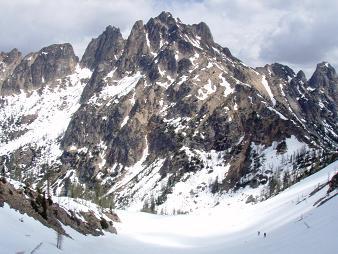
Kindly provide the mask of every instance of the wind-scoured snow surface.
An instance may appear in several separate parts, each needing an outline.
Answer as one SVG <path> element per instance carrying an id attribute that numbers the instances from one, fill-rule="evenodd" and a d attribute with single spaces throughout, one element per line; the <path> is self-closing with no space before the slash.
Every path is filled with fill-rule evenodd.
<path id="1" fill-rule="evenodd" d="M 338 207 L 337 196 L 317 208 L 313 204 L 318 200 L 326 195 L 327 186 L 313 195 L 309 195 L 318 185 L 327 182 L 329 177 L 335 173 L 338 167 L 338 160 L 317 173 L 294 185 L 280 194 L 266 201 L 256 204 L 231 203 L 211 209 L 206 209 L 190 215 L 168 216 L 154 215 L 136 212 L 117 211 L 123 223 L 117 225 L 118 235 L 107 234 L 99 237 L 85 236 L 79 234 L 66 227 L 67 232 L 74 239 L 64 238 L 62 252 L 55 247 L 56 239 L 56 233 L 44 227 L 38 222 L 26 216 L 12 210 L 7 205 L 0 209 L 0 221 L 2 228 L 0 235 L 1 253 L 15 253 L 22 251 L 29 253 L 42 242 L 41 246 L 35 253 L 140 253 L 230 253 L 234 254 L 247 253 L 272 253 L 276 254 L 308 253 L 335 253 L 338 223 Z M 263 232 L 267 232 L 267 238 L 263 237 Z M 23 223 L 18 219 L 23 218 Z M 259 236 L 258 231 L 262 232 Z"/>
<path id="2" fill-rule="evenodd" d="M 82 69 L 77 65 L 75 73 L 66 77 L 67 78 L 56 80 L 60 84 L 45 87 L 42 91 L 34 91 L 30 96 L 23 92 L 17 95 L 7 96 L 2 102 L 0 109 L 0 122 L 2 126 L 0 134 L 0 155 L 8 154 L 28 144 L 32 146 L 45 148 L 45 158 L 42 159 L 44 162 L 55 159 L 60 155 L 59 145 L 56 140 L 64 133 L 68 125 L 72 115 L 80 106 L 79 102 L 82 91 L 85 85 L 81 80 L 88 79 L 91 75 L 91 71 L 87 69 Z M 10 129 L 11 134 L 7 133 Z"/>

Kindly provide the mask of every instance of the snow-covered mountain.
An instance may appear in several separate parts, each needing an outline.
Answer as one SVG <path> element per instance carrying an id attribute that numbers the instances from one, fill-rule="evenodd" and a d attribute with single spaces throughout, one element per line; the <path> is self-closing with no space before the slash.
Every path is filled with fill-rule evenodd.
<path id="1" fill-rule="evenodd" d="M 54 231 L 43 226 L 32 218 L 15 211 L 6 205 L 0 209 L 0 221 L 2 228 L 0 232 L 0 239 L 1 253 L 30 253 L 35 249 L 34 253 L 127 253 L 230 253 L 237 254 L 244 253 L 265 254 L 269 253 L 284 254 L 305 253 L 309 254 L 324 253 L 335 253 L 338 221 L 338 215 L 337 188 L 327 196 L 328 187 L 327 179 L 337 172 L 338 163 L 334 162 L 320 171 L 292 186 L 278 195 L 257 204 L 248 204 L 232 202 L 210 209 L 201 210 L 192 214 L 186 215 L 168 216 L 126 211 L 117 211 L 123 222 L 117 224 L 118 230 L 118 235 L 113 235 L 109 233 L 98 237 L 82 235 L 66 226 L 66 232 L 73 238 L 63 237 L 62 252 L 55 247 L 57 237 Z M 69 198 L 64 198 L 60 201 L 63 206 L 76 211 L 87 208 Z M 327 201 L 320 203 L 323 198 Z"/>
<path id="2" fill-rule="evenodd" d="M 164 12 L 144 24 L 141 20 L 136 22 L 127 39 L 123 38 L 118 28 L 108 26 L 102 34 L 90 42 L 81 60 L 76 57 L 70 44 L 52 45 L 23 57 L 17 50 L 0 54 L 0 118 L 1 122 L 0 139 L 1 172 L 19 181 L 27 181 L 44 187 L 48 177 L 55 195 L 78 197 L 94 200 L 102 199 L 113 200 L 116 207 L 170 214 L 190 212 L 198 209 L 223 205 L 232 197 L 244 203 L 261 201 L 320 169 L 337 158 L 338 132 L 337 104 L 338 100 L 338 78 L 332 66 L 326 62 L 320 63 L 309 81 L 302 71 L 296 73 L 288 67 L 277 63 L 257 68 L 248 67 L 230 53 L 229 49 L 221 46 L 214 41 L 208 26 L 204 23 L 186 25 L 169 13 Z"/>

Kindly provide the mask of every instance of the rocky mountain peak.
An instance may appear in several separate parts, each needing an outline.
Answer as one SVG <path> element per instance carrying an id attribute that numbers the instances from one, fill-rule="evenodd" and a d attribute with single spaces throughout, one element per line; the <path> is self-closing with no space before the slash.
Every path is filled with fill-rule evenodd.
<path id="1" fill-rule="evenodd" d="M 305 74 L 301 69 L 289 82 L 289 85 L 288 85 L 290 96 L 297 98 L 304 98 L 303 94 L 307 92 L 306 89 L 306 88 L 308 85 L 307 80 Z"/>
<path id="2" fill-rule="evenodd" d="M 145 25 L 141 20 L 135 22 L 127 39 L 124 41 L 118 28 L 107 27 L 106 31 L 97 38 L 92 40 L 86 50 L 81 62 L 82 66 L 88 67 L 93 70 L 101 63 L 100 67 L 95 71 L 91 83 L 90 88 L 86 87 L 83 97 L 84 101 L 90 97 L 93 91 L 97 91 L 101 88 L 96 87 L 99 80 L 116 68 L 115 75 L 122 77 L 127 73 L 145 72 L 150 79 L 154 81 L 160 77 L 158 68 L 164 71 L 168 71 L 176 75 L 177 69 L 181 73 L 189 64 L 191 65 L 189 58 L 193 56 L 196 50 L 205 50 L 214 56 L 216 49 L 221 54 L 225 55 L 233 60 L 235 60 L 227 48 L 223 48 L 214 43 L 210 30 L 204 22 L 192 25 L 185 25 L 175 18 L 168 12 L 163 12 L 155 18 L 151 18 Z"/>
<path id="3" fill-rule="evenodd" d="M 10 51 L 11 52 L 6 53 L 4 52 L 0 52 L 0 62 L 1 62 L 8 65 L 12 64 L 13 62 L 19 60 L 17 59 L 21 58 L 22 54 L 18 49 L 15 48 Z"/>
<path id="4" fill-rule="evenodd" d="M 64 43 L 62 44 L 53 44 L 46 47 L 43 47 L 38 53 L 45 56 L 45 58 L 51 57 L 52 58 L 57 58 L 57 59 L 69 57 L 74 59 L 78 58 L 75 55 L 72 45 L 69 43 Z"/>
<path id="5" fill-rule="evenodd" d="M 177 24 L 177 20 L 174 18 L 170 12 L 164 12 L 164 11 L 157 16 L 158 17 L 150 18 L 149 20 L 146 24 L 146 25 L 148 28 L 152 25 L 157 24 L 161 24 L 161 26 L 170 27 Z"/>
<path id="6" fill-rule="evenodd" d="M 200 24 L 194 24 L 193 27 L 198 35 L 205 41 L 211 43 L 213 42 L 213 37 L 211 33 L 210 29 L 206 23 L 202 22 L 198 23 Z"/>
<path id="7" fill-rule="evenodd" d="M 177 39 L 178 33 L 178 27 L 175 19 L 171 16 L 163 15 L 164 17 L 163 18 L 160 14 L 157 18 L 152 18 L 146 23 L 145 27 L 147 32 L 147 38 L 149 41 L 150 47 L 155 51 L 159 50 L 164 44 L 164 42 L 169 41 L 174 41 L 176 37 Z"/>
<path id="8" fill-rule="evenodd" d="M 130 34 L 130 36 L 128 38 L 132 39 L 139 34 L 144 32 L 145 31 L 144 28 L 144 24 L 142 20 L 137 20 L 139 21 L 136 21 L 132 27 Z"/>
<path id="9" fill-rule="evenodd" d="M 86 67 L 93 70 L 101 63 L 107 61 L 105 62 L 110 62 L 114 63 L 117 60 L 121 53 L 125 43 L 119 28 L 108 25 L 105 30 L 100 36 L 96 38 L 91 40 L 91 41 L 87 47 L 83 56 L 81 60 L 81 66 Z"/>
<path id="10" fill-rule="evenodd" d="M 336 104 L 338 104 L 338 78 L 335 70 L 330 64 L 326 62 L 322 62 L 322 63 L 317 64 L 316 70 L 308 82 L 310 87 L 326 94 L 330 100 Z M 336 107 L 333 104 L 332 108 Z"/>
<path id="11" fill-rule="evenodd" d="M 0 52 L 0 92 L 4 81 L 5 80 L 6 80 L 18 63 L 21 61 L 22 57 L 22 53 L 20 52 L 15 48 L 16 49 L 12 49 L 10 52 L 4 53 L 6 52 Z"/>
<path id="12" fill-rule="evenodd" d="M 38 55 L 32 65 L 32 83 L 37 85 L 40 84 L 55 80 L 55 79 L 64 77 L 74 72 L 76 65 L 78 62 L 78 58 L 75 54 L 72 45 L 68 43 L 63 44 L 54 44 L 47 47 L 42 48 L 38 53 Z"/>
<path id="13" fill-rule="evenodd" d="M 295 75 L 294 71 L 290 68 L 288 66 L 277 63 L 273 63 L 271 67 L 272 67 L 272 71 L 278 76 L 286 80 L 287 80 L 295 76 Z"/>
<path id="14" fill-rule="evenodd" d="M 43 87 L 47 83 L 66 76 L 74 72 L 78 59 L 74 52 L 73 47 L 68 43 L 63 44 L 56 44 L 43 48 L 38 52 L 29 54 L 23 58 L 21 62 L 17 64 L 13 72 L 3 83 L 1 90 L 1 95 L 9 95 L 13 93 L 18 93 L 22 90 L 27 91 Z"/>
<path id="15" fill-rule="evenodd" d="M 100 91 L 108 73 L 115 73 L 109 78 L 121 78 L 127 75 L 134 74 L 139 71 L 145 74 L 152 82 L 161 78 L 160 71 L 168 72 L 174 77 L 188 70 L 192 63 L 189 59 L 198 51 L 203 50 L 209 50 L 214 57 L 214 50 L 217 49 L 220 54 L 231 56 L 229 50 L 221 47 L 213 42 L 210 31 L 206 24 L 202 22 L 195 25 L 187 25 L 183 24 L 177 19 L 173 18 L 171 14 L 167 12 L 162 12 L 159 16 L 152 18 L 145 24 L 140 20 L 134 24 L 126 41 L 123 40 L 118 29 L 108 29 L 97 39 L 95 39 L 89 44 L 82 60 L 82 65 L 86 66 L 92 69 L 100 63 L 102 63 L 93 74 L 90 84 L 86 87 L 82 96 L 82 101 L 89 99 L 95 92 Z M 110 54 L 97 45 L 104 43 L 102 41 L 114 50 L 114 54 Z M 93 59 L 99 55 L 108 56 L 113 56 L 114 60 L 99 57 L 100 60 L 93 64 Z M 116 36 L 109 38 L 106 35 L 108 30 L 112 30 Z"/>
<path id="16" fill-rule="evenodd" d="M 257 69 L 262 71 L 270 76 L 280 78 L 287 81 L 294 77 L 295 75 L 294 71 L 289 67 L 285 65 L 278 63 L 272 63 L 274 64 L 269 64 L 265 65 L 263 69 L 261 68 L 257 68 Z"/>
<path id="17" fill-rule="evenodd" d="M 309 85 L 314 88 L 325 88 L 330 86 L 330 83 L 335 82 L 334 80 L 337 80 L 337 77 L 335 69 L 328 63 L 327 62 L 318 63 L 316 69 L 309 81 Z"/>
<path id="18" fill-rule="evenodd" d="M 173 21 L 174 19 L 171 13 L 166 11 L 162 11 L 155 19 L 159 19 L 160 20 L 164 23 L 168 23 Z"/>
<path id="19" fill-rule="evenodd" d="M 329 77 L 327 78 L 333 79 L 337 77 L 336 74 L 336 72 L 334 68 L 330 63 L 326 62 L 322 62 L 317 64 L 316 71 L 324 73 Z"/>
<path id="20" fill-rule="evenodd" d="M 108 25 L 105 30 L 106 33 L 110 33 L 108 32 L 113 33 L 120 33 L 120 29 L 114 26 L 110 25 Z"/>
<path id="21" fill-rule="evenodd" d="M 167 42 L 172 43 L 172 42 L 183 43 L 183 41 L 196 46 L 198 44 L 203 47 L 203 45 L 216 46 L 212 44 L 214 44 L 212 35 L 208 26 L 203 22 L 198 23 L 200 24 L 187 25 L 182 23 L 179 18 L 175 18 L 168 12 L 162 12 L 159 16 L 150 19 L 145 26 L 147 30 L 149 39 L 151 45 L 155 50 L 159 49 L 159 45 L 163 45 Z"/>
<path id="22" fill-rule="evenodd" d="M 298 73 L 296 74 L 296 78 L 299 80 L 303 81 L 305 84 L 307 81 L 306 76 L 304 72 L 302 70 L 298 71 Z"/>
<path id="23" fill-rule="evenodd" d="M 222 195 L 246 186 L 257 187 L 268 184 L 275 172 L 296 170 L 298 162 L 293 159 L 305 157 L 301 152 L 314 147 L 328 150 L 337 144 L 336 131 L 336 106 L 326 93 L 319 93 L 307 86 L 306 78 L 303 72 L 296 73 L 287 66 L 277 63 L 254 69 L 247 66 L 231 55 L 230 51 L 214 42 L 209 27 L 204 23 L 189 25 L 183 23 L 169 13 L 163 11 L 159 16 L 152 18 L 145 24 L 142 20 L 135 23 L 126 41 L 118 28 L 108 26 L 103 33 L 90 42 L 81 61 L 82 66 L 92 70 L 80 70 L 87 73 L 82 80 L 76 71 L 71 77 L 78 86 L 69 86 L 58 96 L 64 105 L 56 106 L 65 109 L 62 114 L 68 113 L 67 122 L 56 139 L 52 140 L 53 149 L 58 146 L 57 161 L 57 175 L 54 190 L 67 196 L 72 187 L 69 182 L 80 183 L 81 187 L 90 192 L 97 186 L 102 187 L 102 195 L 113 193 L 118 208 L 132 206 L 140 210 L 143 204 L 155 199 L 158 209 L 167 209 L 166 204 L 174 204 L 180 197 L 188 201 L 187 206 L 197 207 L 201 196 L 207 197 L 206 206 L 217 205 L 217 200 L 209 193 Z M 72 52 L 60 53 L 60 47 L 51 46 L 25 56 L 8 79 L 8 87 L 27 89 L 45 86 L 40 81 L 59 76 L 51 66 L 65 57 L 64 68 L 71 66 Z M 16 149 L 11 157 L 5 158 L 7 164 L 13 161 L 18 165 L 24 165 L 31 161 L 38 161 L 36 168 L 41 168 L 40 161 L 31 159 L 37 148 L 33 146 Z M 11 116 L 6 118 L 5 126 L 16 126 L 10 134 L 16 138 L 26 131 L 25 124 L 35 120 L 35 112 L 22 116 L 20 109 L 14 124 Z M 325 64 L 318 66 L 316 84 L 327 79 L 333 88 L 335 77 Z M 46 111 L 43 116 L 48 123 L 50 111 Z M 22 152 L 27 153 L 26 159 L 21 157 Z M 17 123 L 22 123 L 18 132 Z M 183 191 L 177 185 L 185 186 Z"/>
<path id="24" fill-rule="evenodd" d="M 150 49 L 147 40 L 147 35 L 145 27 L 143 21 L 139 20 L 140 21 L 136 21 L 131 30 L 130 34 L 127 39 L 120 58 L 117 64 L 119 74 L 120 73 L 131 72 L 135 72 L 138 68 L 142 68 L 148 64 L 150 59 L 149 57 L 150 53 Z"/>

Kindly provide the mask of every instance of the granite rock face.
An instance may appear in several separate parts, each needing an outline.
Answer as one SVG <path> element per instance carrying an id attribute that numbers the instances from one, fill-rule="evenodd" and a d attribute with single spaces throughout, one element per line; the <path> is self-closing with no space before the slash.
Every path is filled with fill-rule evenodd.
<path id="1" fill-rule="evenodd" d="M 8 78 L 9 75 L 11 75 L 14 69 L 20 62 L 22 58 L 22 54 L 16 49 L 14 49 L 7 53 L 1 52 L 0 55 L 0 91 L 4 81 Z"/>
<path id="2" fill-rule="evenodd" d="M 338 101 L 338 91 L 337 89 L 338 77 L 335 70 L 330 64 L 326 62 L 323 62 L 318 64 L 316 69 L 309 81 L 309 87 L 317 89 L 317 93 L 321 91 L 328 97 L 331 97 L 335 104 L 333 107 L 337 105 Z"/>
<path id="3" fill-rule="evenodd" d="M 6 95 L 17 94 L 22 90 L 27 92 L 44 87 L 49 83 L 73 73 L 78 62 L 78 59 L 75 55 L 72 46 L 67 43 L 65 44 L 56 44 L 43 48 L 38 52 L 29 54 L 22 59 L 19 64 L 16 65 L 15 68 L 11 74 L 3 83 L 1 90 L 1 95 Z"/>
<path id="4" fill-rule="evenodd" d="M 1 90 L 2 95 L 15 93 L 22 89 L 28 92 L 45 87 L 54 87 L 60 85 L 57 80 L 61 78 L 63 87 L 73 87 L 66 79 L 82 81 L 81 89 L 76 90 L 77 106 L 72 108 L 71 117 L 53 145 L 59 148 L 57 157 L 45 167 L 55 172 L 54 192 L 69 195 L 69 190 L 81 187 L 84 192 L 93 191 L 100 187 L 100 194 L 113 194 L 117 206 L 138 209 L 151 209 L 170 213 L 179 201 L 183 204 L 178 208 L 185 212 L 207 206 L 214 206 L 227 195 L 245 188 L 266 188 L 277 176 L 284 179 L 287 175 L 294 181 L 319 163 L 334 155 L 338 143 L 337 122 L 337 77 L 333 68 L 327 63 L 320 63 L 311 79 L 307 80 L 303 71 L 296 73 L 287 66 L 277 63 L 255 68 L 248 67 L 231 54 L 230 50 L 214 42 L 211 32 L 205 23 L 186 25 L 166 11 L 146 23 L 138 20 L 125 40 L 117 28 L 108 26 L 102 34 L 90 42 L 77 68 L 77 60 L 70 46 L 65 52 L 55 45 L 24 57 L 13 70 L 11 79 L 7 78 Z M 29 149 L 22 147 L 2 158 L 5 170 L 40 156 L 41 152 L 30 145 Z M 34 121 L 34 114 L 19 121 Z M 16 138 L 23 134 L 19 131 L 10 133 Z M 86 79 L 80 78 L 83 71 L 89 71 Z M 51 58 L 42 53 L 50 51 Z M 72 94 L 66 94 L 59 98 L 67 98 Z M 71 104 L 68 100 L 61 108 Z"/>
<path id="5" fill-rule="evenodd" d="M 113 65 L 119 57 L 122 49 L 124 47 L 125 41 L 122 37 L 122 35 L 119 29 L 111 26 L 108 26 L 104 32 L 96 39 L 92 39 L 87 48 L 81 60 L 81 65 L 90 69 L 95 69 L 99 64 L 104 63 L 110 63 Z"/>
<path id="6" fill-rule="evenodd" d="M 329 96 L 322 99 L 330 105 L 323 108 L 319 106 L 318 95 L 312 89 L 303 72 L 295 73 L 291 68 L 278 63 L 255 69 L 245 66 L 237 59 L 231 55 L 230 51 L 214 42 L 207 24 L 187 25 L 183 24 L 169 13 L 163 12 L 157 17 L 151 19 L 145 24 L 141 21 L 136 22 L 123 47 L 119 47 L 119 53 L 114 53 L 114 60 L 103 61 L 95 68 L 91 81 L 84 90 L 82 104 L 70 123 L 62 141 L 62 146 L 65 151 L 61 159 L 64 166 L 69 169 L 79 169 L 79 178 L 84 182 L 102 182 L 106 188 L 116 191 L 117 201 L 121 206 L 130 206 L 134 201 L 133 195 L 139 195 L 143 201 L 150 197 L 141 185 L 156 171 L 158 175 L 157 185 L 165 185 L 159 198 L 167 200 L 168 190 L 187 177 L 205 171 L 208 167 L 212 172 L 217 165 L 224 168 L 220 176 L 219 189 L 225 191 L 266 181 L 267 176 L 259 172 L 270 171 L 254 166 L 255 146 L 268 147 L 278 145 L 278 151 L 285 151 L 285 141 L 294 137 L 301 144 L 312 149 L 333 149 L 338 139 L 329 132 L 320 132 L 312 123 L 325 120 L 333 128 L 336 124 L 336 105 L 331 105 L 333 101 Z M 213 153 L 217 154 L 217 164 L 212 161 Z M 155 184 L 149 191 L 156 192 Z"/>

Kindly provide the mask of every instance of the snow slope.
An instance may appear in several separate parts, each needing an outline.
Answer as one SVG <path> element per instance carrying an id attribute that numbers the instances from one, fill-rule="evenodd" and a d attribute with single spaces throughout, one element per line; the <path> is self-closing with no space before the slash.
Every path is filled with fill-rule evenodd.
<path id="1" fill-rule="evenodd" d="M 57 160 L 62 153 L 59 147 L 59 142 L 69 123 L 74 112 L 76 112 L 80 106 L 79 102 L 83 89 L 86 84 L 84 81 L 90 78 L 92 72 L 88 69 L 82 68 L 78 65 L 74 73 L 65 77 L 64 79 L 58 79 L 54 86 L 47 86 L 41 90 L 33 92 L 29 95 L 23 92 L 17 95 L 7 96 L 1 101 L 0 110 L 0 145 L 0 155 L 9 155 L 18 149 L 31 146 L 37 150 L 42 149 L 41 155 L 36 158 L 36 165 L 26 170 L 39 171 L 39 165 Z"/>
<path id="2" fill-rule="evenodd" d="M 82 236 L 68 228 L 66 230 L 74 239 L 64 239 L 63 252 L 58 251 L 55 246 L 56 234 L 35 221 L 8 208 L 0 208 L 0 221 L 2 228 L 0 235 L 0 253 L 15 253 L 19 251 L 29 252 L 42 241 L 43 245 L 34 253 L 183 253 L 187 254 L 192 253 L 277 253 L 335 253 L 338 223 L 338 207 L 337 196 L 318 208 L 312 206 L 315 202 L 326 194 L 327 186 L 309 198 L 309 194 L 321 183 L 325 183 L 338 169 L 338 160 L 317 173 L 296 184 L 278 195 L 268 200 L 254 205 L 250 204 L 234 203 L 209 209 L 201 210 L 197 213 L 188 215 L 170 216 L 154 215 L 136 212 L 118 211 L 122 221 L 118 226 L 118 235 L 107 234 L 101 237 Z M 266 238 L 262 237 L 263 232 L 268 233 Z M 24 217 L 24 222 L 19 221 L 20 217 Z M 256 234 L 260 231 L 261 235 Z"/>

